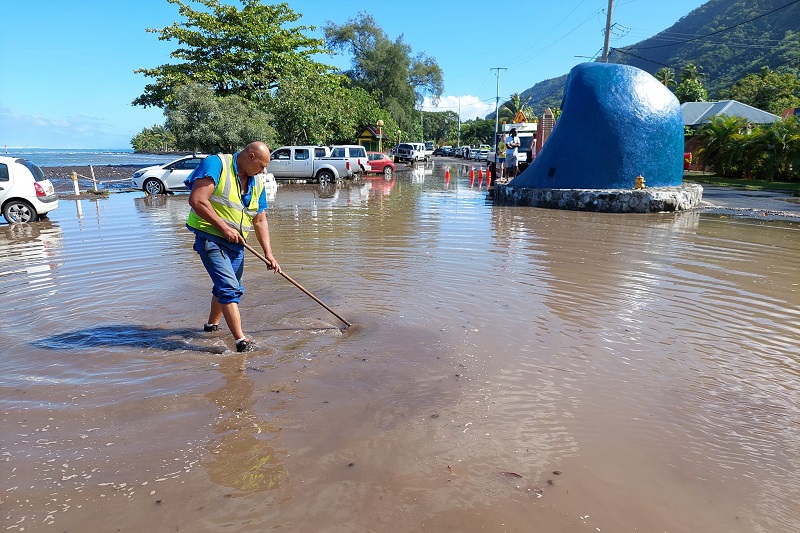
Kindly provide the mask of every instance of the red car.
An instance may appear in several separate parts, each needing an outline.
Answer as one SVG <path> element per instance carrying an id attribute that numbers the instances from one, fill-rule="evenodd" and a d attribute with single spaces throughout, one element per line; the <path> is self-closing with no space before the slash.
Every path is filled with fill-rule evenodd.
<path id="1" fill-rule="evenodd" d="M 367 152 L 368 161 L 371 168 L 372 169 L 366 172 L 378 173 L 382 173 L 387 180 L 391 179 L 395 170 L 395 165 L 391 158 L 384 154 L 379 152 Z"/>

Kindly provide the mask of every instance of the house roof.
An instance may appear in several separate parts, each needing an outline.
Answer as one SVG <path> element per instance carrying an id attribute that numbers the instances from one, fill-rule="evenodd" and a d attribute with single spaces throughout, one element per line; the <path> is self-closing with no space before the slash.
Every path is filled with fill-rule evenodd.
<path id="1" fill-rule="evenodd" d="M 770 123 L 780 119 L 778 116 L 734 100 L 725 100 L 716 102 L 686 102 L 681 105 L 683 120 L 685 126 L 694 126 L 707 123 L 713 118 L 720 115 L 733 116 L 745 118 L 749 123 Z"/>
<path id="2" fill-rule="evenodd" d="M 376 139 L 380 137 L 384 137 L 384 132 L 378 133 L 379 129 L 377 125 L 365 125 L 361 130 L 359 137 L 365 136 L 365 134 L 372 137 Z"/>

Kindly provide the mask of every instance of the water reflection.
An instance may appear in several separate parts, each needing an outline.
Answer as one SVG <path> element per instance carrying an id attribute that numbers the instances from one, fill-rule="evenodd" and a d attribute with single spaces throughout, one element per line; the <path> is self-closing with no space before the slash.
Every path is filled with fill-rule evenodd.
<path id="1" fill-rule="evenodd" d="M 260 417 L 255 408 L 254 383 L 248 376 L 245 367 L 247 360 L 244 355 L 228 356 L 222 360 L 219 368 L 224 380 L 224 385 L 206 396 L 218 406 L 220 411 L 218 419 L 214 426 L 212 440 L 208 443 L 209 459 L 203 463 L 212 481 L 221 485 L 247 493 L 276 489 L 288 476 L 282 457 L 287 452 L 273 448 L 273 442 L 281 430 Z"/>
<path id="2" fill-rule="evenodd" d="M 47 219 L 43 219 L 37 222 L 21 224 L 0 225 L 0 294 L 14 295 L 23 292 L 34 291 L 39 295 L 54 294 L 54 271 L 59 265 L 58 258 L 62 252 L 63 242 L 63 231 L 60 225 L 54 223 Z"/>
<path id="3" fill-rule="evenodd" d="M 546 530 L 572 531 L 576 517 L 590 515 L 590 530 L 784 532 L 800 531 L 797 416 L 800 387 L 800 247 L 797 226 L 724 219 L 691 213 L 628 216 L 487 205 L 485 190 L 470 185 L 467 165 L 453 167 L 449 189 L 438 163 L 430 172 L 399 171 L 390 183 L 372 177 L 327 189 L 314 185 L 281 185 L 269 209 L 273 245 L 284 269 L 361 328 L 334 336 L 329 314 L 258 264 L 246 267 L 245 328 L 269 349 L 276 365 L 253 369 L 254 360 L 230 353 L 229 339 L 199 334 L 207 297 L 207 277 L 191 248 L 191 234 L 185 230 L 186 195 L 141 197 L 141 193 L 116 194 L 95 204 L 100 217 L 76 221 L 74 209 L 59 210 L 55 244 L 43 248 L 41 235 L 14 235 L 0 229 L 5 256 L 0 258 L 0 285 L 20 290 L 2 300 L 8 311 L 0 345 L 3 405 L 13 428 L 0 444 L 16 461 L 4 482 L 38 478 L 37 467 L 63 450 L 78 455 L 87 445 L 77 433 L 68 444 L 53 439 L 41 461 L 30 460 L 29 425 L 98 428 L 143 447 L 120 448 L 97 436 L 88 460 L 126 466 L 126 480 L 152 481 L 174 471 L 172 459 L 201 453 L 205 471 L 170 488 L 159 484 L 157 497 L 190 509 L 198 492 L 208 493 L 208 523 L 187 512 L 186 528 L 201 531 L 239 519 L 243 533 L 303 523 L 306 530 L 497 530 L 523 531 L 533 520 Z M 59 289 L 53 298 L 40 298 L 30 289 L 28 268 L 45 264 Z M 38 492 L 21 482 L 15 500 L 43 510 L 60 475 Z M 86 531 L 118 529 L 106 499 L 87 491 L 87 498 L 104 513 Z M 160 445 L 165 461 L 155 476 L 149 443 Z M 126 508 L 147 513 L 154 508 L 146 495 Z M 30 240 L 33 259 L 25 263 L 25 243 Z M 543 488 L 541 500 L 525 488 Z"/>

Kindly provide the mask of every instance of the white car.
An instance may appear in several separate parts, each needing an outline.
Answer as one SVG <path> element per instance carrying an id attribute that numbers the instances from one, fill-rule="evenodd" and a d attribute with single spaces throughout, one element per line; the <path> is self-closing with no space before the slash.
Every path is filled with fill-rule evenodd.
<path id="1" fill-rule="evenodd" d="M 4 156 L 0 156 L 0 208 L 4 217 L 9 224 L 21 222 L 33 222 L 58 207 L 58 197 L 51 182 L 45 176 L 42 170 L 31 161 L 19 158 Z"/>
<path id="2" fill-rule="evenodd" d="M 136 171 L 131 179 L 133 189 L 139 189 L 149 194 L 162 194 L 167 192 L 186 191 L 184 181 L 207 155 L 203 154 L 194 154 L 163 165 L 147 167 Z"/>

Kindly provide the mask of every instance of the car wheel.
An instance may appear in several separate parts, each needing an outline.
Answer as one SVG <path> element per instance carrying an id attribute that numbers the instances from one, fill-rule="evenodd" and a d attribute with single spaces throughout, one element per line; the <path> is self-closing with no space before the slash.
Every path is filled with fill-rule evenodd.
<path id="1" fill-rule="evenodd" d="M 143 184 L 143 191 L 151 195 L 162 194 L 165 192 L 165 188 L 162 182 L 157 179 L 153 178 L 148 178 Z"/>
<path id="2" fill-rule="evenodd" d="M 383 171 L 384 177 L 387 181 L 391 179 L 393 174 L 393 170 L 390 166 L 386 166 Z"/>
<path id="3" fill-rule="evenodd" d="M 34 208 L 29 204 L 21 200 L 11 200 L 3 206 L 3 216 L 9 224 L 33 222 L 37 220 L 38 216 Z"/>
<path id="4" fill-rule="evenodd" d="M 329 170 L 320 170 L 317 175 L 317 179 L 320 185 L 329 185 L 335 181 L 335 177 L 333 173 Z"/>

